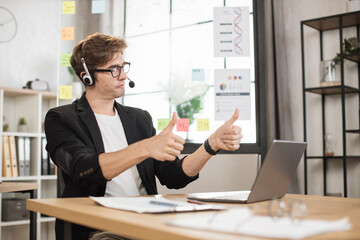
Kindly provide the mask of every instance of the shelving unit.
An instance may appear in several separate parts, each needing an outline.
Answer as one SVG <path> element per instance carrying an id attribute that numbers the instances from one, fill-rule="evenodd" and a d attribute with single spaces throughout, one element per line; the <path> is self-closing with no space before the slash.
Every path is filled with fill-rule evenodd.
<path id="1" fill-rule="evenodd" d="M 0 87 L 0 125 L 3 126 L 4 122 L 4 117 L 9 125 L 8 130 L 4 132 L 2 126 L 0 132 L 0 144 L 2 145 L 2 136 L 29 137 L 31 141 L 30 176 L 6 177 L 0 176 L 2 182 L 35 182 L 39 185 L 37 198 L 56 198 L 56 175 L 41 175 L 41 163 L 42 159 L 41 152 L 41 139 L 45 137 L 43 126 L 43 122 L 46 112 L 51 108 L 57 106 L 57 94 L 53 92 L 38 91 L 27 89 L 20 89 Z M 9 221 L 3 221 L 0 215 L 0 239 L 28 239 L 29 220 Z M 52 239 L 47 237 L 51 231 L 53 236 L 55 219 L 41 216 L 37 214 L 37 239 Z M 28 127 L 27 132 L 17 132 L 17 122 L 20 117 L 25 117 Z M 0 199 L 1 204 L 3 198 L 18 196 L 11 193 L 9 194 L 1 194 Z M 2 146 L 0 150 L 1 161 L 2 160 Z M 0 172 L 2 172 L 2 164 L 0 164 Z"/>
<path id="2" fill-rule="evenodd" d="M 303 81 L 303 101 L 304 123 L 304 140 L 308 142 L 307 115 L 307 94 L 317 94 L 319 97 L 318 101 L 321 101 L 322 127 L 321 131 L 322 141 L 322 155 L 308 155 L 308 151 L 305 152 L 304 159 L 305 194 L 308 194 L 308 161 L 314 159 L 323 159 L 323 191 L 324 195 L 328 195 L 327 188 L 327 160 L 332 159 L 342 160 L 343 170 L 343 196 L 348 197 L 347 164 L 347 159 L 360 159 L 360 156 L 348 154 L 348 144 L 347 140 L 348 134 L 360 134 L 360 113 L 359 109 L 360 103 L 360 52 L 353 54 L 344 54 L 343 50 L 344 32 L 352 28 L 356 31 L 356 36 L 359 42 L 360 36 L 360 11 L 342 14 L 307 20 L 301 22 L 302 73 Z M 338 52 L 340 52 L 340 85 L 323 87 L 307 87 L 308 82 L 306 79 L 307 74 L 305 56 L 305 47 L 304 28 L 307 27 L 317 30 L 319 34 L 320 50 L 320 56 L 319 63 L 324 60 L 324 55 L 325 51 L 323 34 L 328 31 L 337 31 L 339 35 L 339 39 L 331 39 L 334 41 L 339 41 L 339 45 Z M 324 138 L 326 131 L 326 113 L 325 105 L 326 99 L 331 96 L 336 96 L 341 103 L 341 126 L 342 137 L 338 136 L 342 143 L 342 154 L 333 156 L 325 156 L 325 142 Z M 358 126 L 354 129 L 347 128 L 346 113 L 346 102 L 350 96 L 357 95 L 359 104 L 358 105 L 356 111 L 349 111 L 350 116 L 358 119 Z M 345 61 L 353 62 L 357 67 L 357 78 L 358 80 L 356 84 L 349 84 L 345 76 L 346 70 L 344 66 Z M 320 82 L 319 77 L 316 81 Z"/>

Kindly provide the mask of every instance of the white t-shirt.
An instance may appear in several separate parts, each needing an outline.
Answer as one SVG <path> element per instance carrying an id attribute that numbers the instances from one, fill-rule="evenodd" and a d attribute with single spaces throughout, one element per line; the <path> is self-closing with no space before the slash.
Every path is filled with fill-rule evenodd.
<path id="1" fill-rule="evenodd" d="M 126 148 L 128 145 L 124 131 L 122 123 L 119 117 L 118 113 L 115 108 L 115 116 L 104 115 L 94 113 L 101 132 L 102 138 L 104 144 L 104 148 L 106 153 L 113 152 Z M 131 167 L 133 168 L 128 169 L 112 179 L 112 180 L 107 182 L 105 196 L 130 196 L 147 195 L 146 191 L 143 185 L 136 166 Z"/>

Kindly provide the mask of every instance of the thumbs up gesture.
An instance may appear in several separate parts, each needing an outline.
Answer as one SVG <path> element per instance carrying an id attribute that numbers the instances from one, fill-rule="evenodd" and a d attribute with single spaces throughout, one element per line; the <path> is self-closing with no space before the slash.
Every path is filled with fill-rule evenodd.
<path id="1" fill-rule="evenodd" d="M 242 130 L 239 126 L 234 125 L 234 122 L 238 119 L 239 115 L 239 110 L 240 109 L 236 108 L 234 113 L 230 119 L 229 119 L 212 134 L 208 139 L 209 143 L 211 147 L 214 151 L 221 149 L 229 151 L 234 151 L 240 148 L 240 143 L 242 136 L 243 138 L 242 132 L 241 134 Z"/>
<path id="2" fill-rule="evenodd" d="M 147 140 L 148 145 L 148 149 L 151 154 L 151 157 L 157 160 L 162 161 L 168 160 L 170 161 L 175 160 L 177 156 L 179 156 L 184 147 L 185 140 L 181 137 L 172 133 L 172 131 L 177 122 L 177 116 L 175 112 L 174 112 L 171 120 L 162 132 L 157 135 L 152 137 Z"/>

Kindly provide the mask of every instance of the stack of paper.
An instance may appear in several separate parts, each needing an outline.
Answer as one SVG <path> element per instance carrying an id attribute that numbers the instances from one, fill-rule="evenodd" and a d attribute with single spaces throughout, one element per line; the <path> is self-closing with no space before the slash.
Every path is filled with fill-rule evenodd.
<path id="1" fill-rule="evenodd" d="M 337 231 L 345 231 L 351 229 L 351 225 L 349 222 L 348 218 L 333 221 L 315 220 L 304 220 L 300 222 L 294 222 L 289 218 L 282 218 L 275 220 L 273 218 L 264 216 L 256 216 L 251 214 L 249 210 L 245 209 L 241 209 L 239 210 L 231 210 L 218 212 L 211 216 L 207 215 L 202 216 L 200 215 L 189 218 L 180 219 L 167 222 L 167 224 L 182 227 L 233 233 L 270 238 L 280 238 L 299 239 L 323 233 Z"/>
<path id="2" fill-rule="evenodd" d="M 132 211 L 140 213 L 154 213 L 177 212 L 195 211 L 212 210 L 222 210 L 226 208 L 220 205 L 202 204 L 197 204 L 170 200 L 165 198 L 151 197 L 90 197 L 97 203 L 106 207 L 123 210 Z"/>

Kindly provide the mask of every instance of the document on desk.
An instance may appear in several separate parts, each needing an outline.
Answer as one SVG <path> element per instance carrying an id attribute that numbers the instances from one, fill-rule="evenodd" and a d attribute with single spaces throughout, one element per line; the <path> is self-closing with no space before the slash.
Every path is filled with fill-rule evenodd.
<path id="1" fill-rule="evenodd" d="M 328 232 L 351 230 L 351 225 L 348 218 L 344 218 L 330 221 L 322 220 L 305 219 L 300 222 L 293 222 L 287 217 L 276 219 L 266 216 L 260 216 L 252 215 L 250 210 L 244 208 L 230 209 L 225 211 L 217 212 L 212 215 L 207 214 L 194 216 L 190 218 L 184 218 L 168 221 L 167 224 L 175 226 L 210 231 L 226 232 L 231 233 L 248 235 L 260 237 L 271 238 L 299 239 Z"/>
<path id="2" fill-rule="evenodd" d="M 222 210 L 226 209 L 223 205 L 209 204 L 198 204 L 171 200 L 161 197 L 102 197 L 89 197 L 99 204 L 106 207 L 116 209 L 131 211 L 141 213 L 158 213 L 181 212 L 197 211 L 214 210 Z"/>

